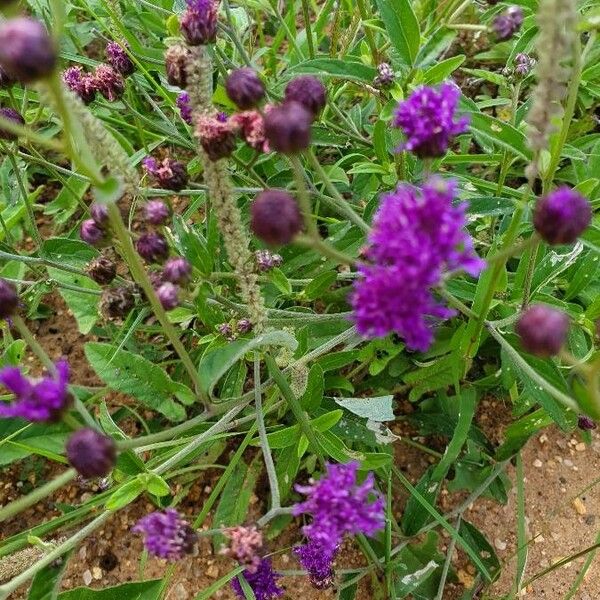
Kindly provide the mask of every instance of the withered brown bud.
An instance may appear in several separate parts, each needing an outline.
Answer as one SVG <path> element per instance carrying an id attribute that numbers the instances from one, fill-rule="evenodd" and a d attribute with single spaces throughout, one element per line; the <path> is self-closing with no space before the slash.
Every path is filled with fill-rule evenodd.
<path id="1" fill-rule="evenodd" d="M 91 279 L 100 285 L 107 285 L 113 281 L 117 273 L 116 263 L 106 256 L 101 255 L 89 263 L 86 270 Z"/>
<path id="2" fill-rule="evenodd" d="M 135 304 L 134 286 L 129 285 L 125 285 L 117 287 L 104 289 L 100 303 L 100 309 L 103 315 L 109 319 L 122 319 L 126 317 L 133 308 Z"/>

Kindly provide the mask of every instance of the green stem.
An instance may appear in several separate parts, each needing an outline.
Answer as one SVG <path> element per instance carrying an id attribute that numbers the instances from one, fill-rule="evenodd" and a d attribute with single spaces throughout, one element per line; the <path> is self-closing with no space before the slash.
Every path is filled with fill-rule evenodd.
<path id="1" fill-rule="evenodd" d="M 274 359 L 269 354 L 265 354 L 265 361 L 270 374 L 288 403 L 300 428 L 307 439 L 313 451 L 317 456 L 322 465 L 324 465 L 324 461 L 320 445 L 317 437 L 312 427 L 308 416 L 293 392 L 287 380 Z"/>
<path id="2" fill-rule="evenodd" d="M 208 398 L 202 387 L 197 371 L 189 355 L 178 336 L 177 332 L 170 321 L 155 292 L 151 282 L 138 254 L 135 250 L 129 233 L 125 227 L 118 208 L 116 204 L 112 203 L 107 205 L 111 226 L 119 242 L 122 255 L 128 265 L 134 279 L 142 288 L 163 330 L 182 362 L 194 386 L 196 392 L 204 403 L 208 403 Z"/>
<path id="3" fill-rule="evenodd" d="M 525 278 L 523 292 L 522 309 L 524 310 L 529 305 L 532 284 L 535 268 L 540 247 L 540 240 L 536 235 L 536 240 L 530 252 L 527 266 L 527 270 Z"/>
<path id="4" fill-rule="evenodd" d="M 14 325 L 19 332 L 23 340 L 24 340 L 47 370 L 52 376 L 56 376 L 57 371 L 53 362 L 42 347 L 37 341 L 28 327 L 21 317 L 17 315 L 13 315 L 12 320 Z"/>
<path id="5" fill-rule="evenodd" d="M 309 5 L 308 0 L 302 0 L 303 17 L 305 24 L 306 37 L 307 39 L 309 54 L 309 56 L 312 60 L 315 56 L 314 41 L 313 39 L 312 28 L 310 17 L 310 9 Z"/>
<path id="6" fill-rule="evenodd" d="M 373 63 L 376 66 L 378 63 L 378 51 L 375 42 L 373 34 L 371 30 L 365 23 L 369 18 L 369 15 L 364 0 L 357 0 L 358 7 L 361 17 L 363 24 L 363 28 L 368 45 L 370 50 Z"/>

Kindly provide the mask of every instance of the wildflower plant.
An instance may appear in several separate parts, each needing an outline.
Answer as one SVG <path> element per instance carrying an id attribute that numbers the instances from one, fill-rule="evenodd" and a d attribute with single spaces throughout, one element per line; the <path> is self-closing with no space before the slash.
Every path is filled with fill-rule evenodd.
<path id="1" fill-rule="evenodd" d="M 181 565 L 219 561 L 220 575 L 209 587 L 189 589 L 189 597 L 300 598 L 307 585 L 340 598 L 445 598 L 458 579 L 463 597 L 479 597 L 504 568 L 485 534 L 470 523 L 468 508 L 483 496 L 504 503 L 525 443 L 549 422 L 589 443 L 600 418 L 599 151 L 596 113 L 600 98 L 598 15 L 590 2 L 546 0 L 518 3 L 402 0 L 285 2 L 82 0 L 77 6 L 23 1 L 0 2 L 0 322 L 0 464 L 9 474 L 31 455 L 44 466 L 42 479 L 16 492 L 0 509 L 0 523 L 10 523 L 0 544 L 0 600 L 29 585 L 29 598 L 62 598 L 63 574 L 77 568 L 76 548 L 87 539 L 104 537 L 118 518 L 127 526 L 111 539 L 115 555 L 130 546 L 140 555 L 139 581 L 102 590 L 124 600 L 169 595 Z M 478 421 L 490 396 L 505 401 L 507 425 L 499 442 Z M 540 574 L 526 570 L 522 522 L 515 594 L 520 595 Z M 408 447 L 431 460 L 411 480 L 402 470 L 403 451 Z M 457 579 L 453 561 L 455 548 L 475 577 Z M 41 324 L 51 324 L 65 340 L 61 347 L 46 342 Z M 517 480 L 520 503 L 527 484 Z M 56 499 L 69 487 L 68 503 Z"/>

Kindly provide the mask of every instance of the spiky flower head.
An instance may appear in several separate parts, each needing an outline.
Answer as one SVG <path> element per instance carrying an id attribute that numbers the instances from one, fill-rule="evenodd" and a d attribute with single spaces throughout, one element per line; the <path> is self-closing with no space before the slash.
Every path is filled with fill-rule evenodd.
<path id="1" fill-rule="evenodd" d="M 119 73 L 124 77 L 127 77 L 135 71 L 135 66 L 125 49 L 119 44 L 115 42 L 109 42 L 106 47 L 106 52 L 107 60 L 113 69 Z"/>
<path id="2" fill-rule="evenodd" d="M 456 113 L 460 96 L 460 89 L 453 82 L 444 82 L 439 87 L 422 86 L 416 89 L 407 100 L 401 102 L 396 109 L 394 117 L 394 125 L 402 130 L 407 139 L 400 149 L 409 151 L 421 158 L 433 158 L 443 156 L 446 152 L 455 136 L 467 131 L 469 121 L 466 116 L 456 118 Z"/>
<path id="3" fill-rule="evenodd" d="M 188 523 L 179 514 L 174 508 L 167 508 L 166 510 L 153 512 L 140 519 L 137 524 L 133 527 L 132 532 L 144 534 L 144 543 L 147 550 L 151 555 L 171 561 L 182 559 L 187 554 L 191 554 L 197 541 L 198 536 Z"/>
<path id="4" fill-rule="evenodd" d="M 294 548 L 293 552 L 302 566 L 308 573 L 311 583 L 316 589 L 323 590 L 332 586 L 335 580 L 335 572 L 333 566 L 334 561 L 337 555 L 338 547 L 332 549 L 330 545 L 324 546 L 316 542 L 312 541 Z"/>
<path id="5" fill-rule="evenodd" d="M 536 64 L 536 60 L 528 54 L 524 53 L 518 53 L 514 59 L 514 73 L 520 77 L 526 77 L 532 70 Z"/>
<path id="6" fill-rule="evenodd" d="M 187 123 L 191 125 L 193 121 L 192 112 L 192 108 L 189 94 L 187 92 L 183 92 L 178 95 L 176 102 L 178 108 L 179 108 L 182 119 Z"/>
<path id="7" fill-rule="evenodd" d="M 377 68 L 378 75 L 374 78 L 374 85 L 377 87 L 386 88 L 392 86 L 394 82 L 395 78 L 395 74 L 393 69 L 389 63 L 384 62 L 379 64 Z"/>
<path id="8" fill-rule="evenodd" d="M 164 236 L 155 232 L 149 232 L 141 235 L 136 244 L 136 248 L 141 257 L 149 263 L 156 262 L 160 262 L 167 258 L 169 250 L 167 242 Z"/>
<path id="9" fill-rule="evenodd" d="M 122 75 L 111 66 L 106 64 L 101 64 L 96 67 L 93 75 L 97 89 L 106 99 L 112 102 L 117 100 L 123 95 L 125 88 L 125 83 Z"/>
<path id="10" fill-rule="evenodd" d="M 272 565 L 271 560 L 267 558 L 263 558 L 255 572 L 251 572 L 246 569 L 243 573 L 244 578 L 253 591 L 256 600 L 272 600 L 281 596 L 285 593 L 278 585 L 277 580 L 282 576 L 274 571 Z M 233 590 L 239 598 L 244 599 L 247 597 L 237 576 L 231 584 Z"/>
<path id="11" fill-rule="evenodd" d="M 471 238 L 464 229 L 466 222 L 466 203 L 452 205 L 457 190 L 455 181 L 433 177 L 420 189 L 407 184 L 400 184 L 395 191 L 383 195 L 369 237 L 369 244 L 364 253 L 368 262 L 358 266 L 361 278 L 356 281 L 351 299 L 355 322 L 360 333 L 368 337 L 381 337 L 394 332 L 404 339 L 409 349 L 423 351 L 429 348 L 433 340 L 432 320 L 449 318 L 455 313 L 435 299 L 432 291 L 441 284 L 446 273 L 464 271 L 473 276 L 477 276 L 485 264 L 474 252 Z"/>
<path id="12" fill-rule="evenodd" d="M 40 21 L 26 17 L 4 20 L 0 25 L 0 66 L 10 77 L 23 83 L 29 83 L 48 76 L 53 72 L 57 62 L 57 52 L 54 44 L 46 28 Z"/>
<path id="13" fill-rule="evenodd" d="M 0 370 L 0 384 L 14 394 L 15 398 L 12 403 L 0 403 L 0 417 L 18 417 L 35 422 L 54 422 L 60 419 L 62 413 L 70 403 L 70 396 L 68 392 L 69 368 L 68 363 L 64 360 L 60 360 L 55 364 L 56 373 L 45 375 L 40 379 L 26 378 L 18 367 L 6 367 Z"/>
<path id="14" fill-rule="evenodd" d="M 0 117 L 12 122 L 16 125 L 24 126 L 25 120 L 19 112 L 11 108 L 0 108 Z M 4 130 L 0 124 L 0 139 L 11 141 L 18 139 L 17 135 L 5 129 Z"/>
<path id="15" fill-rule="evenodd" d="M 71 66 L 63 72 L 63 81 L 67 87 L 69 89 L 77 95 L 85 104 L 89 104 L 95 99 L 98 88 L 96 78 L 92 75 L 85 72 L 81 66 Z"/>
<path id="16" fill-rule="evenodd" d="M 67 443 L 66 450 L 68 461 L 77 471 L 80 475 L 86 479 L 90 479 L 100 477 L 105 477 L 113 469 L 116 459 L 116 445 L 113 439 L 90 428 L 82 428 L 72 434 Z"/>
<path id="17" fill-rule="evenodd" d="M 285 89 L 285 102 L 297 102 L 310 112 L 314 119 L 326 105 L 327 97 L 326 88 L 319 79 L 310 75 L 302 75 L 291 80 L 287 85 Z"/>
<path id="18" fill-rule="evenodd" d="M 217 32 L 218 12 L 218 6 L 216 0 L 186 0 L 188 6 L 180 20 L 180 26 L 182 34 L 186 42 L 191 46 L 196 46 L 210 44 L 215 41 Z"/>
<path id="19" fill-rule="evenodd" d="M 161 188 L 176 191 L 180 191 L 187 185 L 188 179 L 187 171 L 184 164 L 173 159 L 165 158 L 160 162 L 150 156 L 143 161 L 143 165 L 145 169 L 156 181 Z"/>
<path id="20" fill-rule="evenodd" d="M 196 120 L 196 133 L 205 152 L 210 160 L 215 161 L 229 157 L 235 149 L 236 145 L 236 135 L 228 120 L 224 122 L 215 116 L 203 115 Z"/>
<path id="21" fill-rule="evenodd" d="M 526 351 L 537 356 L 545 358 L 558 354 L 566 341 L 570 324 L 569 315 L 559 310 L 542 304 L 530 306 L 519 317 L 515 329 L 521 340 L 521 344 Z"/>
<path id="22" fill-rule="evenodd" d="M 265 134 L 264 119 L 261 113 L 257 111 L 245 111 L 233 114 L 229 120 L 232 129 L 242 137 L 249 146 L 261 152 L 265 153 L 269 152 L 269 145 Z M 268 107 L 265 111 L 268 112 Z"/>

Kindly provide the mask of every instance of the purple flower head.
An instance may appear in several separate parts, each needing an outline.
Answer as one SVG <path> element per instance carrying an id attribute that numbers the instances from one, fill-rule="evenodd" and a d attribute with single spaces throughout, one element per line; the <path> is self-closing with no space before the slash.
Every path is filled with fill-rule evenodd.
<path id="1" fill-rule="evenodd" d="M 140 519 L 137 524 L 133 527 L 132 532 L 141 533 L 145 536 L 144 543 L 147 550 L 151 555 L 171 561 L 176 561 L 191 553 L 197 541 L 197 534 L 175 509 L 167 508 L 166 510 L 153 512 Z"/>
<path id="2" fill-rule="evenodd" d="M 378 74 L 374 80 L 374 84 L 376 87 L 380 87 L 384 88 L 389 87 L 394 84 L 395 74 L 392 68 L 389 64 L 384 62 L 385 63 L 380 63 L 377 67 Z"/>
<path id="3" fill-rule="evenodd" d="M 250 228 L 258 238 L 271 245 L 283 245 L 291 242 L 298 233 L 302 230 L 303 222 L 299 207 L 293 197 L 286 190 L 270 189 L 262 192 L 257 196 L 251 205 L 251 217 Z"/>
<path id="4" fill-rule="evenodd" d="M 384 527 L 384 500 L 374 489 L 374 478 L 372 473 L 368 474 L 362 484 L 357 483 L 359 463 L 355 461 L 345 464 L 327 464 L 327 473 L 322 479 L 307 486 L 295 486 L 297 491 L 307 496 L 305 501 L 293 506 L 293 515 L 309 514 L 312 518 L 312 522 L 301 529 L 311 544 L 317 545 L 323 556 L 330 556 L 332 560 L 345 534 L 355 535 L 360 533 L 369 536 L 373 535 Z M 309 551 L 304 551 L 307 557 Z"/>
<path id="5" fill-rule="evenodd" d="M 265 153 L 269 152 L 269 145 L 265 136 L 264 119 L 260 112 L 254 111 L 246 111 L 234 114 L 229 121 L 233 130 L 239 133 L 249 146 L 261 152 Z"/>
<path id="6" fill-rule="evenodd" d="M 192 109 L 188 92 L 183 92 L 178 95 L 176 102 L 178 108 L 179 108 L 182 119 L 187 123 L 191 125 L 193 121 L 192 120 Z"/>
<path id="7" fill-rule="evenodd" d="M 514 59 L 514 71 L 518 76 L 523 77 L 527 76 L 536 65 L 536 60 L 529 55 L 525 53 L 518 53 Z"/>
<path id="8" fill-rule="evenodd" d="M 295 547 L 293 552 L 304 569 L 308 572 L 311 583 L 316 588 L 321 590 L 329 588 L 333 585 L 335 578 L 335 573 L 333 568 L 333 564 L 338 548 L 332 550 L 330 546 L 326 547 L 314 542 L 309 543 Z"/>
<path id="9" fill-rule="evenodd" d="M 144 207 L 145 220 L 154 225 L 163 225 L 170 215 L 169 207 L 161 200 L 157 199 L 149 200 Z"/>
<path id="10" fill-rule="evenodd" d="M 191 59 L 191 54 L 189 49 L 182 44 L 177 44 L 168 48 L 165 54 L 165 63 L 167 79 L 170 84 L 181 88 L 185 88 L 187 84 L 187 65 Z"/>
<path id="11" fill-rule="evenodd" d="M 239 320 L 238 321 L 236 325 L 237 332 L 240 334 L 244 334 L 250 332 L 252 329 L 252 322 L 248 319 L 244 318 Z"/>
<path id="12" fill-rule="evenodd" d="M 319 114 L 326 104 L 327 99 L 325 86 L 316 77 L 309 75 L 302 75 L 291 80 L 287 85 L 285 89 L 285 102 L 296 102 L 300 104 L 311 113 L 314 119 Z"/>
<path id="13" fill-rule="evenodd" d="M 263 99 L 265 92 L 264 84 L 254 69 L 247 67 L 233 70 L 228 77 L 226 83 L 226 91 L 229 98 L 242 110 L 247 110 L 256 106 Z"/>
<path id="14" fill-rule="evenodd" d="M 196 133 L 200 140 L 202 146 L 211 161 L 217 161 L 223 158 L 229 157 L 235 149 L 236 145 L 236 134 L 229 121 L 223 122 L 214 116 L 202 116 L 197 119 L 196 126 Z"/>
<path id="15" fill-rule="evenodd" d="M 187 171 L 185 165 L 178 161 L 169 158 L 165 158 L 160 162 L 150 156 L 143 161 L 143 165 L 146 171 L 153 176 L 156 181 L 161 188 L 176 191 L 180 191 L 187 185 L 188 179 Z"/>
<path id="16" fill-rule="evenodd" d="M 56 363 L 56 376 L 46 375 L 37 380 L 25 377 L 18 367 L 6 367 L 0 370 L 0 384 L 6 388 L 15 395 L 15 400 L 10 404 L 0 403 L 0 417 L 18 417 L 36 422 L 56 422 L 71 400 L 68 391 L 69 367 L 65 360 L 61 360 Z"/>
<path id="17" fill-rule="evenodd" d="M 566 186 L 560 186 L 555 190 L 539 200 L 534 210 L 533 221 L 536 231 L 550 245 L 567 244 L 574 243 L 590 224 L 592 217 L 592 211 L 591 206 L 587 199 L 578 192 Z"/>
<path id="18" fill-rule="evenodd" d="M 105 477 L 112 469 L 116 460 L 116 446 L 113 439 L 90 428 L 82 428 L 72 434 L 67 443 L 66 449 L 68 461 L 77 471 L 80 475 L 86 479 L 90 479 L 100 477 Z"/>
<path id="19" fill-rule="evenodd" d="M 261 272 L 265 272 L 269 271 L 274 268 L 277 268 L 281 266 L 283 262 L 283 258 L 279 254 L 273 253 L 268 250 L 259 250 L 255 252 L 255 258 L 258 270 Z"/>
<path id="20" fill-rule="evenodd" d="M 91 245 L 95 246 L 104 241 L 106 237 L 104 228 L 99 226 L 93 219 L 87 219 L 82 222 L 80 228 L 80 236 L 83 241 Z"/>
<path id="21" fill-rule="evenodd" d="M 62 77 L 64 82 L 68 89 L 75 93 L 86 104 L 88 104 L 94 100 L 98 90 L 96 78 L 92 75 L 85 72 L 81 66 L 72 66 L 65 70 Z"/>
<path id="22" fill-rule="evenodd" d="M 228 121 L 228 114 L 222 111 L 220 112 L 218 112 L 216 116 L 216 119 L 221 122 L 224 123 Z"/>
<path id="23" fill-rule="evenodd" d="M 21 114 L 15 110 L 11 108 L 0 108 L 0 117 L 13 122 L 15 125 L 19 125 L 23 126 L 25 123 L 25 121 Z M 9 141 L 18 139 L 17 135 L 2 128 L 0 124 L 0 139 L 9 140 Z"/>
<path id="24" fill-rule="evenodd" d="M 100 227 L 103 227 L 107 225 L 109 220 L 108 209 L 105 204 L 97 203 L 93 203 L 90 207 L 90 214 L 95 223 Z"/>
<path id="25" fill-rule="evenodd" d="M 226 323 L 223 323 L 217 326 L 217 331 L 228 341 L 235 341 L 236 337 L 230 324 Z"/>
<path id="26" fill-rule="evenodd" d="M 311 138 L 311 125 L 313 118 L 313 114 L 298 102 L 286 102 L 281 105 L 272 107 L 267 111 L 264 119 L 265 135 L 271 148 L 276 151 L 288 154 L 295 154 L 308 148 Z"/>
<path id="27" fill-rule="evenodd" d="M 123 76 L 126 77 L 132 74 L 135 70 L 135 66 L 124 48 L 116 42 L 109 42 L 106 47 L 106 54 L 108 63 L 112 66 L 112 68 Z"/>
<path id="28" fill-rule="evenodd" d="M 510 39 L 513 35 L 519 31 L 523 22 L 524 18 L 523 12 L 521 8 L 517 6 L 511 6 L 503 13 L 495 17 L 492 23 L 492 28 L 498 40 L 503 41 Z"/>
<path id="29" fill-rule="evenodd" d="M 12 283 L 9 282 L 4 279 L 0 278 L 0 319 L 7 319 L 17 310 L 19 303 L 19 298 L 16 290 Z"/>
<path id="30" fill-rule="evenodd" d="M 533 305 L 524 311 L 519 317 L 515 329 L 520 338 L 523 348 L 530 353 L 543 358 L 547 358 L 558 354 L 566 341 L 570 324 L 568 314 L 545 305 Z"/>
<path id="31" fill-rule="evenodd" d="M 105 98 L 111 102 L 116 100 L 123 95 L 125 88 L 125 83 L 120 73 L 116 71 L 113 67 L 105 64 L 101 64 L 95 68 L 94 75 L 93 75 L 97 89 Z"/>
<path id="32" fill-rule="evenodd" d="M 485 264 L 474 252 L 470 236 L 464 231 L 466 202 L 453 207 L 452 201 L 456 193 L 456 182 L 433 177 L 420 189 L 401 183 L 394 192 L 384 194 L 374 220 L 365 256 L 370 263 L 360 265 L 359 270 L 362 276 L 355 284 L 351 300 L 356 324 L 360 333 L 368 337 L 382 337 L 393 332 L 403 337 L 409 349 L 426 351 L 433 341 L 431 319 L 447 319 L 455 313 L 435 300 L 432 290 L 441 284 L 444 273 L 462 270 L 473 276 L 477 276 Z"/>
<path id="33" fill-rule="evenodd" d="M 444 82 L 438 87 L 421 86 L 412 93 L 409 98 L 398 105 L 395 112 L 394 125 L 402 130 L 406 138 L 406 142 L 401 146 L 402 150 L 410 151 L 421 158 L 431 158 L 443 156 L 446 152 L 453 138 L 467 130 L 469 121 L 467 117 L 456 118 L 456 111 L 460 95 L 460 89 L 452 82 Z"/>
<path id="34" fill-rule="evenodd" d="M 255 572 L 251 572 L 246 570 L 242 573 L 248 585 L 252 588 L 256 600 L 272 600 L 281 596 L 284 594 L 284 590 L 278 586 L 277 581 L 281 576 L 273 570 L 271 562 L 269 558 L 263 558 Z M 231 581 L 231 585 L 233 590 L 239 598 L 243 599 L 247 598 L 237 577 Z"/>
<path id="35" fill-rule="evenodd" d="M 55 46 L 43 23 L 31 18 L 24 17 L 4 20 L 0 25 L 0 65 L 10 77 L 23 83 L 28 83 L 49 76 L 54 70 L 57 60 L 57 54 Z"/>
<path id="36" fill-rule="evenodd" d="M 172 310 L 179 305 L 179 290 L 177 286 L 170 282 L 165 282 L 160 285 L 156 291 L 157 296 L 162 306 L 166 310 Z"/>
<path id="37" fill-rule="evenodd" d="M 218 10 L 217 2 L 214 0 L 187 0 L 188 7 L 180 19 L 180 26 L 182 34 L 186 42 L 191 46 L 196 46 L 209 44 L 215 41 L 217 32 Z"/>
<path id="38" fill-rule="evenodd" d="M 163 276 L 166 281 L 177 284 L 184 284 L 188 282 L 190 278 L 192 270 L 191 264 L 184 257 L 174 257 L 169 259 L 168 259 L 164 266 L 163 272 Z"/>
<path id="39" fill-rule="evenodd" d="M 248 527 L 240 526 L 228 528 L 224 531 L 224 535 L 229 539 L 229 546 L 222 549 L 220 553 L 230 557 L 237 561 L 240 565 L 245 566 L 247 572 L 252 573 L 256 573 L 261 565 L 262 559 L 260 555 L 263 545 L 263 534 L 254 526 Z"/>
<path id="40" fill-rule="evenodd" d="M 169 250 L 166 239 L 161 234 L 154 232 L 142 234 L 136 243 L 136 248 L 141 257 L 149 263 L 156 262 L 160 262 L 167 258 Z"/>

